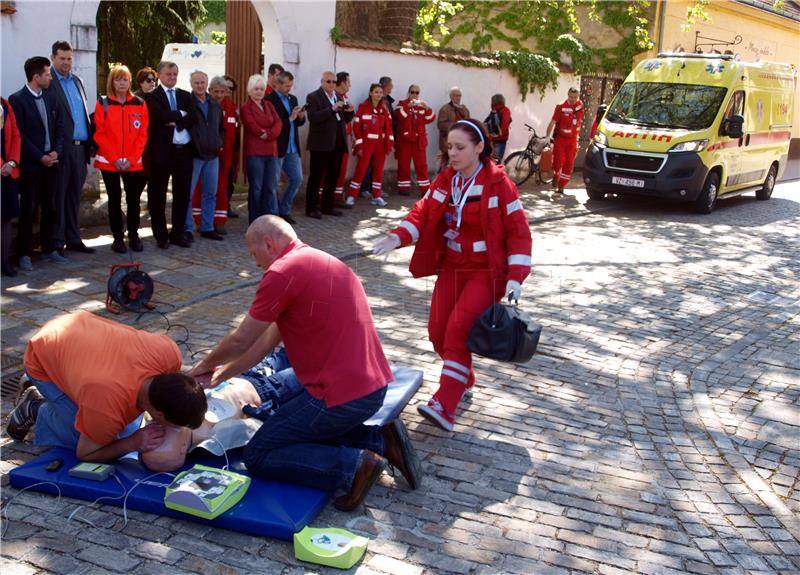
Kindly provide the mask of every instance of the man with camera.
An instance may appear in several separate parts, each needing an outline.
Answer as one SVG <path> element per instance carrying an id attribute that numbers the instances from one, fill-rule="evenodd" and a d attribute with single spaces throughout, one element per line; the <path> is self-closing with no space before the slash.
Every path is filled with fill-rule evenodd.
<path id="1" fill-rule="evenodd" d="M 290 93 L 293 86 L 294 77 L 289 71 L 282 71 L 275 76 L 275 89 L 267 97 L 275 109 L 283 125 L 281 132 L 277 140 L 279 154 L 272 159 L 278 164 L 278 168 L 274 170 L 277 180 L 274 186 L 277 195 L 279 184 L 281 169 L 286 173 L 289 179 L 282 198 L 279 202 L 279 215 L 290 224 L 296 223 L 291 214 L 293 200 L 303 180 L 298 132 L 298 128 L 304 124 L 306 119 L 305 108 L 301 108 L 296 97 Z"/>
<path id="2" fill-rule="evenodd" d="M 310 150 L 310 171 L 306 191 L 306 215 L 319 220 L 323 214 L 341 216 L 342 212 L 334 208 L 334 194 L 343 155 L 348 153 L 345 127 L 354 117 L 354 106 L 339 97 L 335 92 L 336 76 L 333 72 L 327 71 L 322 75 L 320 88 L 306 96 L 308 118 L 310 126 L 306 147 Z M 320 204 L 319 191 L 323 173 L 322 196 Z"/>
<path id="3" fill-rule="evenodd" d="M 399 102 L 395 114 L 397 121 L 397 132 L 395 136 L 396 148 L 396 155 L 398 166 L 398 194 L 403 195 L 409 195 L 411 184 L 411 162 L 413 158 L 420 195 L 425 195 L 430 185 L 427 160 L 427 130 L 426 126 L 435 120 L 436 116 L 434 112 L 426 102 L 420 98 L 421 91 L 419 85 L 410 85 L 407 98 Z"/>

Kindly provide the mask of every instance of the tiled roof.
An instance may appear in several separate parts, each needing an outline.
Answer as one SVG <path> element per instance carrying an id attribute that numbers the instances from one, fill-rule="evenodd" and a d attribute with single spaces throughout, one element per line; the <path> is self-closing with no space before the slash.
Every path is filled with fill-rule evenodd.
<path id="1" fill-rule="evenodd" d="M 776 9 L 773 0 L 735 0 L 741 4 L 748 5 L 761 10 L 799 22 L 800 22 L 800 2 L 793 0 L 784 0 L 783 5 L 780 9 Z"/>

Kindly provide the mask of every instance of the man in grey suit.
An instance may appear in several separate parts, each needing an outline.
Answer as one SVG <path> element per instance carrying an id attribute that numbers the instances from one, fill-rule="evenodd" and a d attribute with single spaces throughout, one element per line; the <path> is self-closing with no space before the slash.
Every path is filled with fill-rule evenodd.
<path id="1" fill-rule="evenodd" d="M 59 109 L 59 114 L 63 120 L 66 134 L 64 153 L 59 159 L 58 190 L 56 198 L 57 219 L 55 223 L 54 238 L 58 248 L 85 253 L 94 253 L 95 250 L 86 246 L 81 239 L 79 222 L 80 198 L 91 156 L 90 145 L 92 140 L 91 127 L 84 86 L 80 78 L 72 73 L 73 53 L 71 45 L 66 41 L 57 41 L 52 45 L 53 78 L 48 91 L 53 95 Z"/>

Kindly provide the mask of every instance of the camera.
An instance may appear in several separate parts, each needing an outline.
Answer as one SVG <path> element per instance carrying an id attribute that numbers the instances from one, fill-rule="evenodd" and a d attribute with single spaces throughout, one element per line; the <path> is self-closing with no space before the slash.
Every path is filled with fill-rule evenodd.
<path id="1" fill-rule="evenodd" d="M 301 109 L 301 111 L 306 111 L 308 109 L 309 105 L 310 104 L 304 104 Z"/>

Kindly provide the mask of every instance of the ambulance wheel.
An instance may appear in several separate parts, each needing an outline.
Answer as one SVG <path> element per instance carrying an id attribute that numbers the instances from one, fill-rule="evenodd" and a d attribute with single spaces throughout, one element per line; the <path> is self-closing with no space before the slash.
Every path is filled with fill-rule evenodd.
<path id="1" fill-rule="evenodd" d="M 710 172 L 705 181 L 701 192 L 695 201 L 694 208 L 696 213 L 706 214 L 710 214 L 713 210 L 716 204 L 719 184 L 719 175 L 715 172 Z"/>
<path id="2" fill-rule="evenodd" d="M 594 188 L 587 188 L 587 194 L 589 199 L 596 200 L 601 200 L 605 199 L 606 193 L 598 189 Z"/>
<path id="3" fill-rule="evenodd" d="M 504 162 L 505 170 L 510 179 L 519 187 L 528 180 L 534 171 L 533 163 L 531 157 L 523 151 L 518 151 L 509 155 Z"/>
<path id="4" fill-rule="evenodd" d="M 756 199 L 764 201 L 770 199 L 774 188 L 777 174 L 777 166 L 773 163 L 770 168 L 762 188 L 756 191 Z"/>

